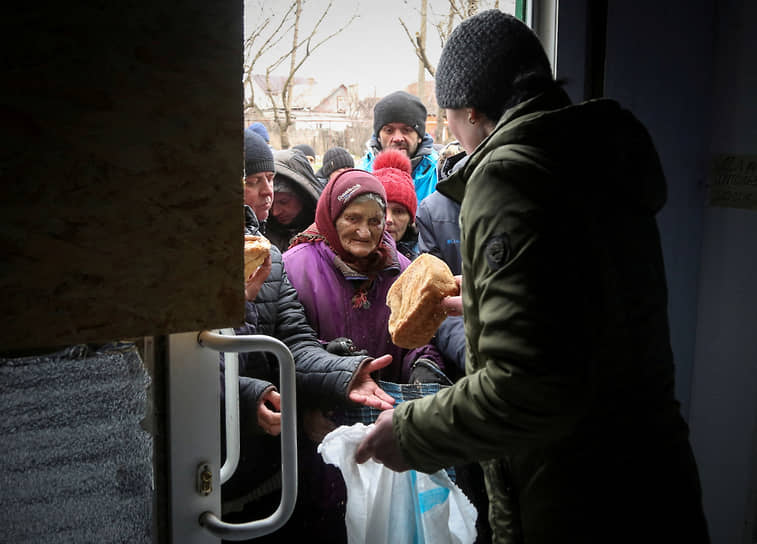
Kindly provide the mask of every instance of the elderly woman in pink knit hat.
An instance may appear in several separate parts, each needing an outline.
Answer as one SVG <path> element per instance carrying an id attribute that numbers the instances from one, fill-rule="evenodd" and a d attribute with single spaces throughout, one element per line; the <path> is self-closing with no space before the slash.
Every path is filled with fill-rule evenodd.
<path id="1" fill-rule="evenodd" d="M 392 356 L 392 363 L 376 372 L 376 379 L 399 384 L 419 382 L 451 383 L 443 373 L 443 358 L 435 346 L 428 344 L 412 350 L 395 346 L 388 331 L 389 308 L 386 304 L 387 292 L 398 276 L 411 262 L 397 250 L 394 239 L 387 229 L 387 191 L 377 177 L 363 170 L 348 169 L 329 181 L 318 200 L 314 224 L 294 238 L 283 258 L 286 273 L 297 291 L 308 320 L 324 345 L 339 339 L 349 339 L 354 347 L 371 357 Z M 316 412 L 311 410 L 303 414 L 301 427 L 305 435 L 300 440 L 301 479 L 298 504 L 293 523 L 301 523 L 325 542 L 346 543 L 344 516 L 346 492 L 339 469 L 323 462 L 316 450 L 317 444 L 327 432 L 339 424 L 340 407 L 324 405 Z"/>

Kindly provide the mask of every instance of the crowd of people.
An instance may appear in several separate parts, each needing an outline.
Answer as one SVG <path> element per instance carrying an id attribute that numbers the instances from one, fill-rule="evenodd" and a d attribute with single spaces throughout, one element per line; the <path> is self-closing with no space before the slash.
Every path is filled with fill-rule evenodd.
<path id="1" fill-rule="evenodd" d="M 652 140 L 635 116 L 610 99 L 573 104 L 556 80 L 538 37 L 517 19 L 496 9 L 469 17 L 455 29 L 443 49 L 436 75 L 436 94 L 455 140 L 440 146 L 425 130 L 427 110 L 417 97 L 399 90 L 377 102 L 367 154 L 358 161 L 343 147 L 328 148 L 317 171 L 317 153 L 308 144 L 274 151 L 262 122 L 245 128 L 244 233 L 266 236 L 272 243 L 271 257 L 245 281 L 246 314 L 237 334 L 267 334 L 282 340 L 293 353 L 297 376 L 299 491 L 294 515 L 282 529 L 257 543 L 307 535 L 310 542 L 346 543 L 345 504 L 349 493 L 337 469 L 322 462 L 316 448 L 349 408 L 363 405 L 382 411 L 356 453 L 357 464 L 372 458 L 394 470 L 434 471 L 459 466 L 459 484 L 479 511 L 477 543 L 708 541 L 696 466 L 674 388 L 674 373 L 667 318 L 665 277 L 655 216 L 665 203 L 665 181 Z M 280 410 L 276 364 L 264 353 L 239 354 L 241 452 L 239 468 L 222 489 L 223 514 L 226 521 L 248 521 L 270 515 L 278 503 Z M 430 253 L 445 261 L 461 285 L 461 294 L 442 301 L 448 315 L 429 344 L 411 350 L 394 345 L 388 330 L 387 290 L 419 253 Z M 439 393 L 399 404 L 381 388 L 381 382 L 440 384 Z"/>

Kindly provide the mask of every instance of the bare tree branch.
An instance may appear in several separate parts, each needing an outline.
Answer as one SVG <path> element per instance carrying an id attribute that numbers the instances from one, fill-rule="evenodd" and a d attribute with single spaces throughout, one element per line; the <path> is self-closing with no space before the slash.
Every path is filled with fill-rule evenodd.
<path id="1" fill-rule="evenodd" d="M 415 53 L 419 60 L 423 63 L 424 67 L 433 78 L 435 74 L 435 69 L 431 64 L 427 57 L 425 49 L 422 45 L 419 34 L 413 37 L 402 18 L 397 18 L 405 31 L 410 41 L 413 45 Z"/>
<path id="2" fill-rule="evenodd" d="M 255 48 L 255 42 L 263 35 L 265 30 L 271 24 L 271 17 L 265 17 L 262 6 L 261 5 L 259 18 L 264 21 L 246 38 L 244 45 L 244 55 L 245 63 L 243 67 L 243 71 L 244 75 L 243 84 L 249 92 L 249 98 L 244 105 L 245 110 L 249 109 L 262 110 L 255 102 L 255 91 L 253 81 L 253 73 L 254 67 L 258 60 L 269 51 L 276 47 L 286 35 L 282 30 L 289 17 L 294 6 L 292 5 L 282 16 L 278 24 L 267 36 L 259 48 Z"/>
<path id="3" fill-rule="evenodd" d="M 294 123 L 292 112 L 293 91 L 295 84 L 296 75 L 305 62 L 325 43 L 340 33 L 357 18 L 357 11 L 354 12 L 347 22 L 332 32 L 321 38 L 318 34 L 333 5 L 333 0 L 329 0 L 328 5 L 321 12 L 312 28 L 304 37 L 300 37 L 301 23 L 304 19 L 303 13 L 305 2 L 301 0 L 294 0 L 277 28 L 277 43 L 285 36 L 292 36 L 291 46 L 266 66 L 265 74 L 265 93 L 272 107 L 273 121 L 278 126 L 281 137 L 281 148 L 289 148 L 288 130 Z M 272 74 L 286 62 L 288 62 L 288 67 L 281 86 L 272 84 Z M 289 24 L 284 28 L 285 19 Z"/>

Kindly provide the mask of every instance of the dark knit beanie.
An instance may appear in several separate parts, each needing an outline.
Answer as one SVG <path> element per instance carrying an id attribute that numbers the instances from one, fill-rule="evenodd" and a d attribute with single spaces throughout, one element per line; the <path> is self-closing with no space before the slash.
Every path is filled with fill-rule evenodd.
<path id="1" fill-rule="evenodd" d="M 300 144 L 292 147 L 293 150 L 298 150 L 302 152 L 306 157 L 311 157 L 315 158 L 316 154 L 314 149 L 310 146 L 306 144 Z"/>
<path id="2" fill-rule="evenodd" d="M 417 198 L 411 174 L 412 169 L 410 160 L 404 152 L 396 149 L 386 149 L 377 155 L 372 166 L 374 176 L 380 180 L 385 189 L 387 202 L 395 202 L 404 206 L 408 211 L 411 217 L 410 223 L 414 223 L 417 207 Z"/>
<path id="3" fill-rule="evenodd" d="M 339 147 L 332 147 L 326 151 L 323 157 L 322 166 L 319 173 L 326 179 L 335 171 L 342 168 L 354 168 L 355 165 L 353 156 L 345 148 Z"/>
<path id="4" fill-rule="evenodd" d="M 411 127 L 418 133 L 422 139 L 425 135 L 425 124 L 427 116 L 427 110 L 419 98 L 404 91 L 397 91 L 386 96 L 376 103 L 374 110 L 374 134 L 378 135 L 382 127 L 387 124 L 396 122 L 403 123 Z"/>
<path id="5" fill-rule="evenodd" d="M 266 143 L 270 143 L 270 139 L 269 134 L 266 127 L 260 122 L 256 122 L 251 124 L 248 128 L 255 132 L 263 138 Z"/>
<path id="6" fill-rule="evenodd" d="M 504 111 L 553 81 L 550 65 L 543 47 L 535 33 L 526 25 L 513 16 L 492 8 L 479 13 L 465 20 L 457 26 L 443 48 L 435 75 L 436 98 L 439 106 L 452 109 L 474 107 L 496 122 Z"/>
<path id="7" fill-rule="evenodd" d="M 244 157 L 245 177 L 254 174 L 262 172 L 273 172 L 275 171 L 272 151 L 266 142 L 258 134 L 248 127 L 245 131 L 244 136 Z"/>

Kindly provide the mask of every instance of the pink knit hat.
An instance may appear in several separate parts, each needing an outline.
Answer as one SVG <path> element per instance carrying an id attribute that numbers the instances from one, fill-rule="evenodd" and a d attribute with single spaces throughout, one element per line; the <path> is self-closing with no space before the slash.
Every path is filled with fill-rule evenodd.
<path id="1" fill-rule="evenodd" d="M 404 152 L 396 149 L 387 149 L 377 155 L 373 163 L 373 175 L 380 180 L 386 192 L 387 202 L 395 202 L 404 206 L 411 215 L 411 224 L 415 221 L 417 206 L 417 198 L 411 174 L 411 161 Z"/>

